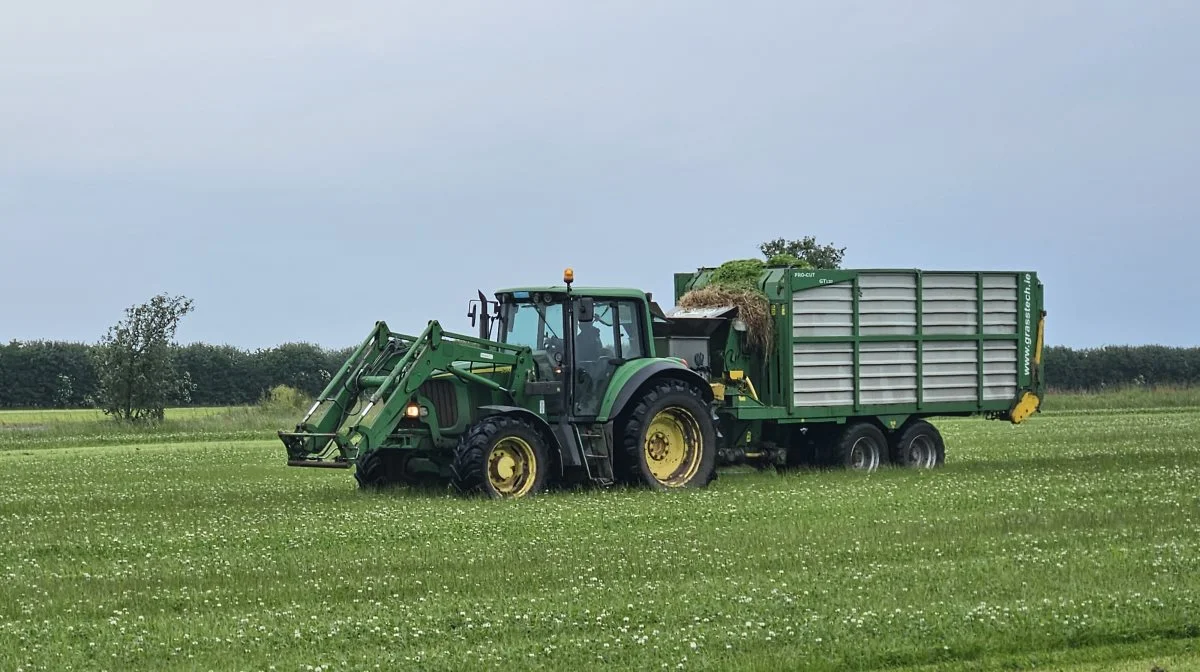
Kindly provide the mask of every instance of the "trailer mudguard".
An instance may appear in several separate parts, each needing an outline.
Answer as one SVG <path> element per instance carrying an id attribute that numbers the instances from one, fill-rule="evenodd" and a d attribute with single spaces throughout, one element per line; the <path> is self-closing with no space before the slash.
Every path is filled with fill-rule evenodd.
<path id="1" fill-rule="evenodd" d="M 713 393 L 709 383 L 704 377 L 675 360 L 665 359 L 639 359 L 631 361 L 620 367 L 613 377 L 601 406 L 596 422 L 607 422 L 617 417 L 634 398 L 640 388 L 652 378 L 661 377 L 673 378 L 694 384 L 704 392 L 706 402 L 712 401 Z"/>

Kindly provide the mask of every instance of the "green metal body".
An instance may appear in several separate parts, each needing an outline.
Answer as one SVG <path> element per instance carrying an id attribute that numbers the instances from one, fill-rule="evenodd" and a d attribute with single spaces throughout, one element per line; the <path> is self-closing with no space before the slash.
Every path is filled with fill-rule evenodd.
<path id="1" fill-rule="evenodd" d="M 454 449 L 478 422 L 490 415 L 516 415 L 535 425 L 555 454 L 556 477 L 611 483 L 625 414 L 651 385 L 666 377 L 689 381 L 704 390 L 718 429 L 718 463 L 784 462 L 800 431 L 864 420 L 893 435 L 915 417 L 978 415 L 1019 422 L 1038 409 L 1044 386 L 1042 362 L 1043 286 L 1032 272 L 934 272 L 911 269 L 825 270 L 766 268 L 757 283 L 768 299 L 775 338 L 765 352 L 752 347 L 733 310 L 665 315 L 645 292 L 626 288 L 573 288 L 568 285 L 504 289 L 496 292 L 496 316 L 488 316 L 484 296 L 479 336 L 448 333 L 433 321 L 416 337 L 393 332 L 380 321 L 333 378 L 294 431 L 280 431 L 291 465 L 348 467 L 374 451 L 403 451 L 407 470 L 447 477 Z M 675 275 L 675 299 L 708 283 L 713 268 Z M 585 356 L 583 336 L 574 336 L 589 325 L 596 327 L 599 351 Z"/>

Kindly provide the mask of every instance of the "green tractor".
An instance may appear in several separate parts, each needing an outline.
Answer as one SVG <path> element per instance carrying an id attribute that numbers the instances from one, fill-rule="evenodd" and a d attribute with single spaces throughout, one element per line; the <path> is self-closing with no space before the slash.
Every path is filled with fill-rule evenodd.
<path id="1" fill-rule="evenodd" d="M 361 488 L 448 483 L 461 492 L 504 498 L 527 497 L 554 485 L 632 483 L 658 489 L 706 486 L 715 476 L 718 437 L 713 387 L 682 358 L 655 356 L 653 331 L 666 318 L 647 292 L 629 289 L 575 289 L 571 269 L 566 270 L 562 286 L 500 290 L 490 302 L 481 292 L 467 315 L 479 329 L 478 337 L 448 333 L 434 320 L 417 337 L 394 333 L 381 321 L 339 370 L 294 431 L 279 431 L 291 466 L 352 468 Z"/>

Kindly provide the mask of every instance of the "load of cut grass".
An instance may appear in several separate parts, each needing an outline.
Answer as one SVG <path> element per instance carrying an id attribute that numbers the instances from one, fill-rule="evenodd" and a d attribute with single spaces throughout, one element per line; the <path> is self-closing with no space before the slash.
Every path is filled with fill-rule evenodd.
<path id="1" fill-rule="evenodd" d="M 812 268 L 812 264 L 807 261 L 788 253 L 781 253 L 773 256 L 767 261 L 767 266 L 774 267 L 784 267 L 799 268 L 803 269 Z"/>
<path id="2" fill-rule="evenodd" d="M 678 302 L 681 308 L 716 308 L 732 306 L 737 309 L 739 319 L 745 323 L 750 344 L 765 352 L 769 351 L 774 339 L 774 328 L 769 316 L 769 303 L 767 297 L 756 285 L 764 266 L 763 262 L 755 259 L 732 260 L 715 269 L 707 285 L 684 294 Z"/>

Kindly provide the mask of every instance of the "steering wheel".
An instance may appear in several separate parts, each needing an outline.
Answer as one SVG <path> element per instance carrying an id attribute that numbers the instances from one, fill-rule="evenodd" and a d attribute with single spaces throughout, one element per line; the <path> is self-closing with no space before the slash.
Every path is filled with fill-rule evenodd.
<path id="1" fill-rule="evenodd" d="M 545 343 L 545 352 L 550 356 L 552 361 L 556 364 L 561 364 L 562 346 L 562 340 L 556 336 L 550 336 Z"/>

